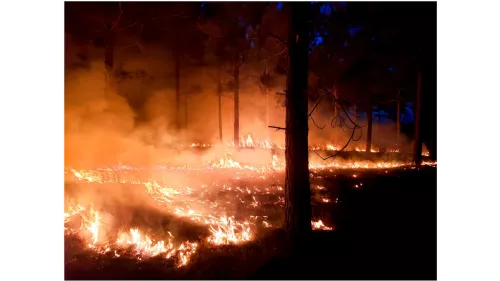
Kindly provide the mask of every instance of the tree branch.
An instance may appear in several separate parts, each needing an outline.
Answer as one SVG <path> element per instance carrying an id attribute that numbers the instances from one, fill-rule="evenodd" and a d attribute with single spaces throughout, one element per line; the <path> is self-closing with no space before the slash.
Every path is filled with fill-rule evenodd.
<path id="1" fill-rule="evenodd" d="M 317 151 L 314 151 L 315 154 L 323 160 L 326 160 L 331 158 L 335 159 L 336 156 L 345 149 L 349 145 L 351 141 L 359 141 L 362 136 L 362 127 L 350 118 L 349 113 L 339 100 L 342 100 L 338 98 L 329 91 L 327 90 L 322 90 L 324 93 L 319 99 L 308 115 L 313 121 L 313 122 L 318 128 L 322 129 L 326 126 L 320 127 L 318 126 L 312 116 L 312 114 L 316 109 L 324 97 L 328 95 L 331 95 L 333 99 L 333 105 L 334 109 L 339 109 L 333 111 L 338 112 L 332 118 L 330 126 L 334 129 L 338 124 L 344 132 L 347 132 L 347 128 L 352 130 L 350 137 L 344 146 L 339 150 L 335 153 L 324 157 L 320 155 Z M 341 110 L 344 111 L 345 115 L 350 122 L 355 126 L 351 128 L 347 123 L 345 118 L 341 114 Z M 354 138 L 354 134 L 357 129 L 361 130 L 359 138 Z M 351 104 L 349 100 L 343 99 L 347 103 Z M 366 126 L 367 124 L 363 125 Z"/>
<path id="2" fill-rule="evenodd" d="M 274 38 L 282 43 L 286 45 L 288 45 L 287 41 L 285 41 L 281 39 L 272 33 L 270 32 L 269 31 L 268 35 Z"/>
<path id="3" fill-rule="evenodd" d="M 344 150 L 349 144 L 353 138 L 356 128 L 356 126 L 354 130 L 353 130 L 351 135 L 349 139 L 345 145 L 339 150 L 334 154 L 328 155 L 327 157 L 323 157 L 316 151 L 314 151 L 316 155 L 318 155 L 322 160 L 326 160 L 332 158 L 334 158 L 335 159 L 338 154 Z"/>
<path id="4" fill-rule="evenodd" d="M 261 61 L 268 60 L 276 56 L 278 56 L 284 53 L 288 48 L 286 46 L 283 50 L 275 54 L 269 56 L 269 57 L 258 60 Z"/>
<path id="5" fill-rule="evenodd" d="M 286 131 L 286 128 L 274 126 L 268 126 L 269 128 L 273 128 L 277 130 L 275 131 L 284 130 Z"/>
<path id="6" fill-rule="evenodd" d="M 120 20 L 123 13 L 122 2 L 118 2 L 119 6 L 119 10 L 120 12 L 117 19 L 116 19 L 112 25 L 111 29 L 109 30 L 114 31 L 115 31 L 118 26 Z"/>
<path id="7" fill-rule="evenodd" d="M 313 117 L 311 116 L 309 116 L 313 122 L 316 127 L 320 129 L 323 129 L 327 126 L 325 125 L 321 126 L 323 127 L 318 126 Z"/>
<path id="8" fill-rule="evenodd" d="M 310 117 L 316 127 L 320 129 L 323 129 L 327 126 L 325 125 L 324 125 L 321 127 L 318 125 L 317 124 L 312 116 L 312 114 L 320 103 L 321 101 L 328 93 L 325 93 L 324 95 L 320 97 L 320 98 L 313 108 L 312 109 L 308 115 L 309 119 Z"/>

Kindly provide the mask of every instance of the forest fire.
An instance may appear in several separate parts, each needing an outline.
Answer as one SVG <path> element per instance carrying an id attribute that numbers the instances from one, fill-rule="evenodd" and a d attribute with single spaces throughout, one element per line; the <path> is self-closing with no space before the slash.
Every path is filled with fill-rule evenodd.
<path id="1" fill-rule="evenodd" d="M 258 252 L 253 247 L 270 249 L 264 254 L 271 256 L 282 246 L 303 250 L 308 247 L 298 247 L 310 239 L 294 239 L 309 236 L 327 237 L 339 235 L 353 216 L 356 220 L 366 214 L 364 194 L 376 193 L 377 185 L 385 187 L 388 181 L 395 199 L 404 186 L 393 190 L 401 181 L 391 180 L 404 174 L 413 185 L 413 175 L 436 170 L 436 140 L 431 126 L 436 122 L 427 112 L 433 111 L 421 103 L 432 99 L 421 96 L 429 94 L 432 85 L 423 85 L 416 67 L 422 64 L 404 54 L 416 54 L 414 49 L 388 56 L 376 47 L 384 36 L 394 37 L 382 28 L 362 27 L 343 3 L 176 3 L 157 6 L 153 3 L 67 4 L 65 7 L 65 211 L 64 212 L 66 266 L 72 268 L 76 277 L 86 266 L 102 270 L 97 275 L 115 266 L 141 271 L 143 278 L 159 266 L 178 274 L 207 262 L 205 253 L 234 256 L 236 251 Z M 394 38 L 387 40 L 387 48 L 402 36 L 396 29 Z M 373 198 L 374 205 L 392 194 Z M 114 264 L 105 270 L 97 262 Z M 346 13 L 342 17 L 329 17 L 334 13 Z M 330 20 L 349 19 L 332 25 Z M 424 84 L 433 81 L 425 74 Z M 352 209 L 359 205 L 359 217 Z M 324 14 L 314 19 L 310 16 Z"/>
<path id="2" fill-rule="evenodd" d="M 129 232 L 118 232 L 116 241 L 112 242 L 104 238 L 100 234 L 101 226 L 101 218 L 98 211 L 90 209 L 91 216 L 88 220 L 85 216 L 85 208 L 80 205 L 67 207 L 71 211 L 65 213 L 65 222 L 69 222 L 70 218 L 79 215 L 82 219 L 82 226 L 74 232 L 77 232 L 85 238 L 89 236 L 87 247 L 90 250 L 100 254 L 105 254 L 113 251 L 116 258 L 127 252 L 131 252 L 133 256 L 137 257 L 138 259 L 154 257 L 161 255 L 167 259 L 176 258 L 179 267 L 187 264 L 191 255 L 196 251 L 199 244 L 185 241 L 177 245 L 172 242 L 173 236 L 168 232 L 170 236 L 166 243 L 164 240 L 153 241 L 148 235 L 143 235 L 138 228 L 129 229 Z"/>
<path id="3" fill-rule="evenodd" d="M 152 172 L 146 172 L 142 169 L 122 165 L 117 167 L 92 170 L 84 170 L 66 169 L 67 180 L 91 184 L 107 184 L 111 183 L 130 184 L 142 188 L 167 213 L 176 217 L 190 221 L 195 224 L 207 227 L 209 235 L 199 241 L 179 240 L 174 242 L 174 237 L 168 230 L 166 239 L 154 240 L 137 227 L 131 228 L 127 231 L 117 231 L 102 223 L 106 210 L 96 211 L 92 207 L 81 204 L 69 204 L 64 214 L 66 234 L 77 234 L 87 241 L 87 249 L 99 253 L 114 252 L 117 258 L 127 251 L 137 258 L 160 257 L 176 260 L 178 267 L 188 264 L 191 256 L 196 252 L 199 244 L 205 242 L 212 245 L 236 245 L 254 240 L 260 229 L 280 226 L 281 221 L 271 221 L 268 216 L 260 215 L 262 206 L 278 205 L 284 207 L 284 187 L 277 184 L 260 187 L 231 183 L 226 180 L 220 183 L 212 179 L 212 184 L 203 183 L 198 187 L 194 186 L 184 187 L 176 185 L 175 181 L 155 180 Z M 262 179 L 262 174 L 274 178 L 283 172 L 285 165 L 284 160 L 275 155 L 266 163 L 261 166 L 247 165 L 233 159 L 232 154 L 228 152 L 221 159 L 192 167 L 162 167 L 163 173 L 170 173 L 174 177 L 180 173 L 192 174 L 203 179 L 220 172 L 235 175 L 237 179 L 254 182 Z M 358 170 L 399 168 L 410 165 L 408 163 L 388 162 L 348 162 L 310 163 L 310 171 Z M 334 228 L 325 224 L 321 219 L 311 220 L 311 225 L 314 230 L 330 231 Z M 81 217 L 81 225 L 72 228 L 67 226 L 75 217 Z M 319 201 L 324 204 L 332 204 L 332 199 L 322 196 Z M 222 199 L 214 199 L 214 194 L 222 193 L 228 194 Z M 326 188 L 320 186 L 312 187 L 320 192 Z M 114 236 L 109 233 L 116 233 L 116 240 L 112 243 Z M 424 165 L 436 165 L 429 162 Z M 283 181 L 276 179 L 278 183 Z"/>
<path id="4" fill-rule="evenodd" d="M 242 137 L 240 138 L 240 142 L 239 146 L 242 148 L 253 148 L 270 149 L 274 148 L 284 150 L 285 146 L 282 144 L 274 143 L 268 140 L 255 140 L 251 133 L 247 133 Z M 359 144 L 354 145 L 350 145 L 342 150 L 343 145 L 329 144 L 321 145 L 309 144 L 309 151 L 332 151 L 361 152 L 365 152 L 367 147 L 364 147 Z M 382 149 L 375 147 L 373 144 L 369 152 L 374 153 L 399 153 L 401 149 L 397 148 L 386 148 Z M 192 143 L 189 147 L 196 148 L 208 148 L 213 147 L 218 145 L 211 144 L 207 143 Z M 424 145 L 422 152 L 422 156 L 429 156 L 429 152 Z M 227 142 L 223 144 L 228 147 L 234 147 L 234 142 Z M 185 145 L 180 146 L 185 148 Z"/>

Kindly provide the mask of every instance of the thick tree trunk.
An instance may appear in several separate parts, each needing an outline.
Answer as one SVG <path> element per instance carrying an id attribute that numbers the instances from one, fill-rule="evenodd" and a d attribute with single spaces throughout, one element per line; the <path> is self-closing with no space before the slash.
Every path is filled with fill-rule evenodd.
<path id="1" fill-rule="evenodd" d="M 180 55 L 175 54 L 175 63 L 174 67 L 175 75 L 175 79 L 176 99 L 176 119 L 177 129 L 181 129 L 181 121 L 180 110 L 181 104 L 180 83 Z"/>
<path id="2" fill-rule="evenodd" d="M 293 245 L 298 246 L 304 245 L 301 241 L 308 238 L 311 231 L 311 213 L 310 190 L 308 162 L 308 100 L 307 96 L 308 80 L 308 3 L 290 3 L 291 7 L 289 25 L 288 44 L 289 64 L 287 78 L 286 105 L 286 148 L 285 152 L 286 162 L 285 193 L 285 228 Z"/>
<path id="3" fill-rule="evenodd" d="M 413 160 L 415 164 L 416 164 L 418 168 L 421 164 L 422 158 L 422 148 L 421 125 L 421 75 L 421 71 L 418 72 L 417 89 L 417 98 L 415 114 L 415 124 L 414 139 L 413 156 Z"/>
<path id="4" fill-rule="evenodd" d="M 372 133 L 373 114 L 372 111 L 372 101 L 370 97 L 369 100 L 369 101 L 367 113 L 367 127 L 368 125 L 367 132 L 367 137 L 366 148 L 366 152 L 371 152 Z"/>
<path id="5" fill-rule="evenodd" d="M 217 80 L 218 103 L 218 114 L 219 134 L 219 140 L 222 144 L 223 140 L 222 125 L 222 89 L 221 72 L 221 68 L 219 65 L 218 69 Z"/>
<path id="6" fill-rule="evenodd" d="M 239 147 L 239 65 L 234 68 L 234 72 L 233 75 L 235 83 L 234 96 L 234 145 L 237 150 Z"/>

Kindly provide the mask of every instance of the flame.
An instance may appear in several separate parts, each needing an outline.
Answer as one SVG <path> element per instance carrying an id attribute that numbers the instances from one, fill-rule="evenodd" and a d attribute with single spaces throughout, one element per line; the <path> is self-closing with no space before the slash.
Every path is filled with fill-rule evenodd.
<path id="1" fill-rule="evenodd" d="M 324 230 L 329 231 L 333 230 L 333 227 L 329 227 L 325 225 L 324 224 L 321 219 L 316 221 L 311 221 L 312 227 L 313 229 L 320 230 Z"/>
<path id="2" fill-rule="evenodd" d="M 89 232 L 91 233 L 92 237 L 92 245 L 94 245 L 97 243 L 99 235 L 100 219 L 99 213 L 98 212 L 91 209 L 91 214 L 93 218 L 89 220 L 86 219 L 87 225 L 86 227 Z"/>
<path id="3" fill-rule="evenodd" d="M 86 225 L 86 229 L 91 235 L 87 245 L 88 249 L 103 254 L 110 252 L 114 247 L 114 256 L 119 257 L 128 249 L 132 250 L 133 254 L 140 259 L 158 256 L 162 256 L 167 259 L 176 258 L 178 267 L 187 265 L 191 257 L 196 251 L 198 247 L 198 243 L 186 241 L 182 242 L 176 246 L 174 243 L 172 234 L 168 232 L 169 236 L 169 240 L 161 240 L 155 241 L 147 235 L 143 235 L 138 228 L 133 228 L 126 232 L 119 232 L 118 237 L 114 243 L 106 240 L 99 240 L 100 231 L 102 227 L 100 213 L 91 208 L 90 213 L 90 219 L 88 219 L 82 214 Z M 83 211 L 83 208 L 78 209 Z"/>
<path id="4" fill-rule="evenodd" d="M 252 137 L 251 133 L 247 133 L 242 137 L 240 137 L 240 147 L 245 148 L 257 148 L 268 149 L 277 148 L 283 150 L 285 149 L 285 145 L 281 144 L 274 143 L 268 140 L 256 140 Z M 326 144 L 322 145 L 314 144 L 309 145 L 309 150 L 314 151 L 324 150 L 327 151 L 338 151 L 342 148 L 344 144 Z M 383 149 L 376 147 L 372 143 L 372 147 L 370 150 L 371 153 L 378 153 L 382 152 L 389 153 L 399 153 L 401 149 L 397 148 L 385 148 Z M 367 151 L 364 145 L 358 144 L 359 145 L 351 144 L 343 150 L 348 152 L 350 151 L 363 152 Z M 182 144 L 179 146 L 182 148 L 188 146 L 194 148 L 205 148 L 217 146 L 218 145 L 214 145 L 205 143 L 192 143 L 188 145 Z M 428 157 L 430 154 L 424 144 L 422 152 L 422 155 Z M 234 142 L 226 142 L 224 146 L 230 147 L 234 147 Z"/>
<path id="5" fill-rule="evenodd" d="M 218 161 L 211 163 L 211 167 L 216 168 L 235 168 L 242 169 L 242 166 L 237 162 L 232 159 L 232 156 L 230 152 L 226 153 L 225 157 L 221 159 Z"/>
<path id="6" fill-rule="evenodd" d="M 214 245 L 241 244 L 253 240 L 261 227 L 280 227 L 280 223 L 270 222 L 267 217 L 255 215 L 266 205 L 284 206 L 284 188 L 278 179 L 276 184 L 265 187 L 233 185 L 231 181 L 223 184 L 205 182 L 197 186 L 177 186 L 162 182 L 161 178 L 151 179 L 152 171 L 124 165 L 118 165 L 102 169 L 88 170 L 78 170 L 71 168 L 64 170 L 70 179 L 94 184 L 109 183 L 119 183 L 134 184 L 140 186 L 168 213 L 207 228 L 209 232 L 206 237 L 200 237 L 201 241 Z M 114 230 L 103 224 L 103 210 L 96 211 L 91 207 L 78 204 L 70 204 L 64 212 L 65 224 L 79 214 L 82 218 L 82 228 L 74 229 L 72 233 L 78 233 L 87 243 L 87 249 L 101 253 L 110 253 L 117 257 L 124 255 L 126 250 L 132 251 L 136 257 L 143 258 L 160 256 L 166 259 L 174 259 L 179 267 L 188 264 L 192 256 L 197 250 L 200 244 L 190 241 L 175 241 L 171 233 L 164 239 L 154 239 L 138 228 L 132 228 L 124 232 Z M 221 159 L 196 166 L 163 166 L 153 167 L 164 172 L 193 172 L 197 174 L 202 172 L 211 173 L 216 169 L 220 169 L 221 173 L 235 179 L 242 177 L 258 180 L 272 178 L 285 170 L 285 161 L 273 153 L 271 158 L 261 165 L 250 165 L 235 160 L 231 153 L 226 153 Z M 316 172 L 344 169 L 354 170 L 352 177 L 357 178 L 361 169 L 370 169 L 414 168 L 411 163 L 401 162 L 340 161 L 330 162 L 312 162 L 308 164 L 313 177 Z M 240 204 L 254 214 L 248 217 L 235 216 L 235 204 Z M 320 220 L 312 220 L 311 225 L 314 230 L 333 230 L 333 226 L 327 226 Z M 244 139 L 244 144 L 250 146 L 267 146 L 266 142 L 258 142 L 248 135 Z M 229 192 L 236 197 L 232 200 L 212 200 L 221 192 Z M 332 199 L 321 196 L 320 200 L 325 203 L 331 203 Z M 312 185 L 316 190 L 325 190 L 326 186 Z M 422 165 L 435 166 L 437 162 L 423 162 Z M 146 171 L 146 178 L 141 171 Z M 111 238 L 111 233 L 118 235 Z M 328 146 L 330 150 L 336 146 Z"/>
<path id="7" fill-rule="evenodd" d="M 250 241 L 252 238 L 252 233 L 249 226 L 249 222 L 245 222 L 242 224 L 235 223 L 233 217 L 222 217 L 219 224 L 217 224 L 217 229 L 212 225 L 209 227 L 212 234 L 207 240 L 209 242 L 216 245 L 238 244 L 244 242 Z"/>
<path id="8" fill-rule="evenodd" d="M 124 232 L 119 234 L 116 244 L 118 247 L 125 248 L 132 248 L 136 255 L 142 257 L 154 257 L 162 254 L 166 259 L 170 259 L 177 256 L 179 267 L 186 265 L 189 261 L 191 256 L 196 252 L 198 245 L 197 243 L 187 242 L 182 242 L 179 246 L 175 246 L 171 239 L 166 242 L 162 240 L 155 242 L 147 235 L 143 236 L 137 228 L 131 229 L 129 233 Z M 170 232 L 168 232 L 171 238 L 173 238 Z"/>

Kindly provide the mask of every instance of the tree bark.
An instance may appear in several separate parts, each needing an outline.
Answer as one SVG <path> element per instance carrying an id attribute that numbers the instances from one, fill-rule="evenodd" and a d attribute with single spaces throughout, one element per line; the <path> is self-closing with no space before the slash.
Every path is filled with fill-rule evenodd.
<path id="1" fill-rule="evenodd" d="M 373 113 L 372 112 L 372 100 L 370 96 L 368 104 L 367 117 L 368 128 L 367 129 L 367 137 L 366 148 L 366 152 L 371 152 L 372 133 Z"/>
<path id="2" fill-rule="evenodd" d="M 217 77 L 217 82 L 218 102 L 218 113 L 219 133 L 219 140 L 222 144 L 223 141 L 222 124 L 222 91 L 221 72 L 221 68 L 222 67 L 218 66 Z"/>
<path id="3" fill-rule="evenodd" d="M 421 72 L 419 70 L 417 80 L 417 98 L 415 114 L 415 124 L 414 139 L 413 156 L 413 160 L 417 167 L 420 167 L 422 159 L 422 148 L 421 125 Z"/>
<path id="4" fill-rule="evenodd" d="M 235 86 L 234 93 L 234 145 L 237 150 L 239 147 L 239 69 L 240 65 L 238 65 L 234 67 L 234 72 L 233 74 Z"/>
<path id="5" fill-rule="evenodd" d="M 309 237 L 311 230 L 311 213 L 310 190 L 308 162 L 308 100 L 307 96 L 308 80 L 308 11 L 309 3 L 290 3 L 291 7 L 289 23 L 288 44 L 289 64 L 287 76 L 286 107 L 286 148 L 285 152 L 286 162 L 285 193 L 285 228 L 293 245 L 298 246 L 304 245 L 303 241 Z"/>
<path id="6" fill-rule="evenodd" d="M 175 74 L 175 79 L 176 99 L 176 119 L 177 129 L 181 129 L 181 121 L 180 110 L 181 104 L 180 83 L 180 55 L 176 54 L 175 55 L 175 66 L 174 64 L 175 70 L 174 68 Z"/>

